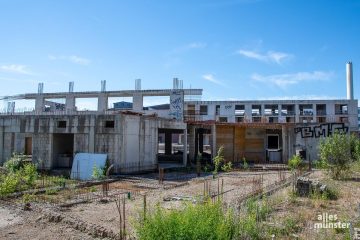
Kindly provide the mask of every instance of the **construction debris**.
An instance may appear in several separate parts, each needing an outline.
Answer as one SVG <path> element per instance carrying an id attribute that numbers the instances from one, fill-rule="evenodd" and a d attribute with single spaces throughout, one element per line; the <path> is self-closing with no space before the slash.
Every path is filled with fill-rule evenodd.
<path id="1" fill-rule="evenodd" d="M 316 192 L 320 193 L 320 194 L 324 193 L 327 189 L 327 185 L 322 184 L 317 180 L 312 180 L 306 177 L 300 177 L 297 179 L 296 186 L 296 190 L 298 195 L 302 197 L 308 197 L 312 194 Z"/>

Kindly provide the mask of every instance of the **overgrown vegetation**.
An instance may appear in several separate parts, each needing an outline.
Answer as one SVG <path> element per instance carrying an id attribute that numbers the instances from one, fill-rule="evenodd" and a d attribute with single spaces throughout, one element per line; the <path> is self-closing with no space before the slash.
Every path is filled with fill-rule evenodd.
<path id="1" fill-rule="evenodd" d="M 247 161 L 245 157 L 242 158 L 243 162 L 243 167 L 245 170 L 249 169 L 249 163 L 248 165 Z"/>
<path id="2" fill-rule="evenodd" d="M 311 194 L 311 198 L 315 199 L 330 200 L 337 200 L 339 196 L 339 192 L 336 188 L 327 186 L 323 192 L 317 191 L 312 192 Z"/>
<path id="3" fill-rule="evenodd" d="M 235 219 L 234 214 L 230 211 L 225 212 L 220 203 L 212 204 L 210 201 L 202 205 L 197 205 L 187 204 L 184 210 L 168 210 L 158 207 L 153 214 L 149 214 L 145 220 L 141 223 L 136 224 L 135 227 L 139 240 L 151 240 L 155 239 L 160 240 L 170 239 L 175 240 L 179 239 L 183 240 L 192 239 L 203 240 L 214 239 L 234 239 L 239 228 L 239 223 Z"/>
<path id="4" fill-rule="evenodd" d="M 298 155 L 294 155 L 289 159 L 288 164 L 288 165 L 292 172 L 293 171 L 297 171 L 301 170 L 304 166 L 304 164 L 302 158 Z"/>
<path id="5" fill-rule="evenodd" d="M 360 155 L 360 143 L 359 139 L 355 136 L 351 134 L 350 135 L 336 132 L 335 133 L 321 141 L 319 147 L 319 157 L 320 155 L 319 166 L 320 166 L 328 170 L 333 179 L 340 179 L 344 178 L 348 175 L 351 165 L 356 161 L 360 161 L 359 157 Z"/>
<path id="6" fill-rule="evenodd" d="M 14 153 L 12 157 L 7 161 L 5 163 L 3 168 L 5 171 L 0 174 L 0 196 L 6 196 L 12 193 L 32 189 L 52 187 L 65 187 L 67 184 L 76 182 L 73 180 L 67 179 L 62 176 L 48 176 L 44 174 L 39 174 L 37 170 L 37 166 L 35 164 L 25 161 L 26 157 L 21 154 Z"/>
<path id="7" fill-rule="evenodd" d="M 94 165 L 92 171 L 92 179 L 97 180 L 101 180 L 105 179 L 105 170 L 106 172 L 105 168 L 100 168 L 96 166 L 98 165 Z"/>
<path id="8" fill-rule="evenodd" d="M 24 166 L 24 163 L 27 157 L 24 155 L 20 153 L 13 153 L 12 157 L 7 161 L 4 164 L 5 169 L 6 169 L 11 172 L 15 172 Z"/>
<path id="9" fill-rule="evenodd" d="M 213 174 L 216 175 L 220 169 L 220 168 L 222 164 L 225 160 L 224 155 L 224 148 L 225 147 L 221 146 L 220 147 L 218 150 L 216 155 L 213 160 L 214 166 Z"/>
<path id="10" fill-rule="evenodd" d="M 224 148 L 222 145 L 218 150 L 217 154 L 216 155 L 213 160 L 214 166 L 213 175 L 217 175 L 220 170 L 226 172 L 230 171 L 233 169 L 233 165 L 231 161 L 227 162 L 226 161 L 224 157 Z"/>
<path id="11" fill-rule="evenodd" d="M 262 230 L 265 230 L 261 222 L 265 220 L 272 209 L 266 199 L 262 200 L 250 199 L 245 203 L 245 207 L 240 214 L 236 214 L 230 209 L 225 211 L 221 201 L 215 203 L 207 202 L 203 204 L 186 204 L 183 210 L 172 209 L 168 210 L 158 206 L 152 214 L 148 214 L 145 220 L 135 223 L 135 229 L 137 233 L 138 239 L 142 240 L 159 239 L 157 240 L 173 239 L 190 240 L 195 239 L 199 240 L 206 239 L 222 240 L 243 239 L 265 239 L 270 236 Z"/>
<path id="12" fill-rule="evenodd" d="M 249 199 L 245 205 L 245 211 L 240 215 L 239 220 L 239 226 L 238 235 L 236 239 L 252 239 L 256 240 L 265 239 L 269 237 L 265 231 L 265 227 L 260 222 L 265 221 L 268 215 L 272 210 L 266 198 L 258 202 L 256 199 Z"/>
<path id="13" fill-rule="evenodd" d="M 36 169 L 36 165 L 29 163 L 24 163 L 24 159 L 23 155 L 18 154 L 14 154 L 4 165 L 5 169 L 7 170 L 7 174 L 0 174 L 0 196 L 5 196 L 10 194 L 14 192 L 21 191 L 31 188 L 35 186 L 35 182 L 38 178 L 38 174 Z"/>
<path id="14" fill-rule="evenodd" d="M 269 234 L 269 235 L 273 235 L 273 234 L 278 237 L 281 236 L 289 236 L 292 234 L 300 232 L 302 227 L 300 225 L 300 219 L 289 216 L 283 219 L 281 227 L 269 227 L 267 230 Z"/>
<path id="15" fill-rule="evenodd" d="M 221 166 L 221 170 L 225 172 L 228 172 L 232 170 L 233 166 L 231 161 L 230 161 L 226 163 Z"/>

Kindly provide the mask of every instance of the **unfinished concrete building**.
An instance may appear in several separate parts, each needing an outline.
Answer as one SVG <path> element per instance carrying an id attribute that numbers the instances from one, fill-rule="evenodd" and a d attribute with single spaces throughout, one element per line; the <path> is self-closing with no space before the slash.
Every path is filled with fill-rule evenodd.
<path id="1" fill-rule="evenodd" d="M 6 161 L 14 151 L 32 156 L 33 162 L 38 163 L 39 167 L 47 169 L 70 169 L 75 153 L 106 153 L 110 164 L 114 164 L 116 173 L 157 169 L 159 162 L 168 162 L 186 165 L 187 156 L 186 152 L 186 125 L 182 120 L 184 98 L 188 95 L 201 95 L 202 89 L 178 89 L 146 90 L 114 91 L 105 91 L 105 82 L 102 82 L 102 88 L 100 92 L 73 92 L 73 83 L 69 83 L 69 92 L 63 93 L 43 93 L 43 85 L 39 84 L 38 94 L 26 94 L 8 97 L 5 99 L 10 100 L 7 111 L 0 116 L 0 163 Z M 167 96 L 172 104 L 167 109 L 155 111 L 143 108 L 143 100 L 144 96 Z M 110 97 L 129 97 L 133 99 L 132 108 L 124 111 L 109 109 L 107 102 Z M 97 111 L 78 111 L 75 104 L 77 98 L 97 98 L 98 106 Z M 19 112 L 15 111 L 14 103 L 15 99 L 35 100 L 35 109 L 31 111 Z M 172 140 L 174 135 L 179 136 L 181 133 L 183 142 L 182 151 L 174 151 Z M 164 144 L 159 146 L 159 135 L 164 135 Z M 55 102 L 51 99 L 65 99 L 65 104 Z M 163 148 L 163 152 L 158 148 Z"/>
<path id="2" fill-rule="evenodd" d="M 239 162 L 244 158 L 255 163 L 284 163 L 295 154 L 301 154 L 305 159 L 316 160 L 318 151 L 317 146 L 320 138 L 329 136 L 336 131 L 350 133 L 358 132 L 357 123 L 357 100 L 293 100 L 289 101 L 284 100 L 272 101 L 197 101 L 185 102 L 185 117 L 190 133 L 194 135 L 194 147 L 190 146 L 190 158 L 194 158 L 196 151 L 208 155 L 204 149 L 204 141 L 212 145 L 211 151 L 215 152 L 221 145 L 225 147 L 225 157 L 228 161 Z"/>
<path id="3" fill-rule="evenodd" d="M 251 163 L 286 163 L 291 156 L 298 153 L 305 159 L 312 161 L 317 159 L 319 139 L 330 135 L 336 131 L 348 133 L 358 133 L 358 101 L 353 98 L 352 81 L 352 65 L 347 63 L 347 99 L 323 100 L 284 100 L 250 101 L 201 101 L 202 89 L 182 89 L 182 82 L 174 78 L 173 89 L 151 90 L 140 90 L 140 83 L 137 79 L 135 90 L 121 91 L 106 91 L 106 81 L 101 82 L 101 92 L 73 92 L 73 83 L 69 83 L 69 91 L 65 93 L 43 93 L 43 85 L 39 84 L 38 93 L 5 97 L 2 99 L 8 101 L 8 107 L 0 116 L 0 163 L 9 158 L 13 152 L 22 152 L 31 156 L 33 161 L 39 163 L 46 169 L 69 168 L 75 153 L 106 153 L 110 163 L 114 164 L 116 173 L 120 173 L 156 169 L 159 164 L 186 165 L 194 163 L 198 154 L 202 154 L 202 159 L 210 163 L 217 150 L 223 145 L 226 161 L 241 162 L 244 158 Z M 97 109 L 92 111 L 81 111 L 76 106 L 77 99 L 95 98 L 97 102 Z M 29 111 L 15 111 L 15 99 L 35 100 L 35 108 Z M 144 98 L 148 96 L 165 96 L 169 99 L 163 104 L 144 107 Z M 119 101 L 110 106 L 109 99 L 115 97 L 127 97 L 128 101 Z"/>

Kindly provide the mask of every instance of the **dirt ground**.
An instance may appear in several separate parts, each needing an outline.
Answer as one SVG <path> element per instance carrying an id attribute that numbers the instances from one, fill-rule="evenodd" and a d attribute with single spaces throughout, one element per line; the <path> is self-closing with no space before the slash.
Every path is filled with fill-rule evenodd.
<path id="1" fill-rule="evenodd" d="M 204 191 L 206 186 L 206 194 L 215 195 L 224 192 L 221 199 L 230 204 L 241 197 L 247 195 L 260 186 L 265 187 L 281 180 L 277 171 L 272 172 L 235 172 L 220 174 L 218 178 L 214 179 L 210 176 L 203 176 L 197 179 L 195 174 L 185 175 L 167 174 L 163 183 L 159 183 L 155 174 L 151 174 L 134 177 L 128 177 L 109 184 L 108 198 L 103 196 L 101 184 L 91 189 L 89 201 L 69 207 L 59 207 L 59 204 L 53 204 L 33 202 L 31 211 L 22 211 L 23 205 L 20 199 L 14 201 L 12 206 L 3 203 L 0 209 L 0 239 L 96 239 L 93 229 L 95 224 L 98 228 L 105 229 L 116 234 L 119 228 L 119 216 L 115 201 L 120 194 L 121 198 L 125 198 L 126 226 L 126 231 L 133 236 L 131 225 L 138 221 L 144 211 L 144 195 L 146 195 L 146 210 L 148 215 L 158 205 L 168 208 L 180 208 L 184 202 L 192 202 L 201 201 L 204 196 Z M 62 218 L 72 217 L 71 218 L 89 225 L 86 229 L 81 229 L 63 221 L 51 221 L 44 217 L 45 212 L 50 212 L 56 214 L 61 214 Z M 50 196 L 51 200 L 62 199 L 69 192 L 61 191 Z M 290 173 L 284 172 L 284 177 L 289 177 Z"/>
<path id="2" fill-rule="evenodd" d="M 177 180 L 169 175 L 162 184 L 152 174 L 124 178 L 110 184 L 107 198 L 103 197 L 102 186 L 91 187 L 91 191 L 87 192 L 93 197 L 87 198 L 88 201 L 67 207 L 61 207 L 57 204 L 39 203 L 31 203 L 32 211 L 26 211 L 22 210 L 24 204 L 18 201 L 12 205 L 0 203 L 0 239 L 106 239 L 118 233 L 119 225 L 119 215 L 115 200 L 125 198 L 126 230 L 130 237 L 135 237 L 131 226 L 138 222 L 144 211 L 144 195 L 146 195 L 146 211 L 148 215 L 158 205 L 167 208 L 181 208 L 184 202 L 197 202 L 203 199 L 205 187 L 209 194 L 214 196 L 222 192 L 221 198 L 228 206 L 234 205 L 238 201 L 260 187 L 265 188 L 279 182 L 285 178 L 291 178 L 291 172 L 283 172 L 281 177 L 277 171 L 259 172 L 242 171 L 221 174 L 215 179 L 209 176 L 197 178 L 193 176 Z M 290 216 L 297 219 L 298 224 L 302 225 L 303 230 L 296 233 L 300 239 L 331 239 L 329 238 L 311 238 L 317 236 L 313 229 L 308 228 L 316 221 L 317 213 L 327 212 L 331 214 L 338 214 L 343 221 L 356 218 L 357 214 L 357 206 L 360 201 L 360 182 L 352 181 L 332 181 L 324 173 L 317 171 L 311 174 L 309 178 L 317 178 L 326 183 L 337 188 L 340 192 L 340 197 L 337 201 L 313 200 L 299 197 L 294 200 L 290 197 L 289 192 L 290 187 L 282 189 L 271 196 L 278 204 L 274 204 L 274 210 L 269 217 L 269 223 L 281 224 L 281 220 Z M 50 196 L 55 199 L 61 199 L 63 194 L 61 191 Z M 327 235 L 333 234 L 334 239 L 342 239 L 340 234 L 334 234 L 328 231 Z M 55 215 L 55 221 L 53 216 L 49 217 L 49 213 Z"/>
<path id="3" fill-rule="evenodd" d="M 316 229 L 315 224 L 324 222 L 319 219 L 319 215 L 336 215 L 338 220 L 334 222 L 350 223 L 354 226 L 360 227 L 360 183 L 359 179 L 337 181 L 330 179 L 326 173 L 322 171 L 315 171 L 308 178 L 320 180 L 319 181 L 327 186 L 337 192 L 338 196 L 338 200 L 330 200 L 321 198 L 295 197 L 291 196 L 291 187 L 286 188 L 269 197 L 273 202 L 277 202 L 274 206 L 273 210 L 269 217 L 268 222 L 269 223 L 281 226 L 286 226 L 286 222 L 290 221 L 295 222 L 299 229 L 288 236 L 280 237 L 275 239 L 289 239 L 289 238 L 325 240 L 330 239 L 349 239 L 349 229 L 334 229 L 328 228 Z"/>

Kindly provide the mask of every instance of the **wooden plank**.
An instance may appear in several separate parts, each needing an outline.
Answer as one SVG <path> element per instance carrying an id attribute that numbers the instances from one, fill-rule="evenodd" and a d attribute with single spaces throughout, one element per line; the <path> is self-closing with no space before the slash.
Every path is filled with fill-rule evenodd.
<path id="1" fill-rule="evenodd" d="M 216 138 L 217 149 L 219 149 L 221 145 L 222 146 L 224 147 L 224 156 L 226 161 L 233 161 L 233 155 L 234 139 L 233 126 L 217 126 L 217 135 L 216 133 L 217 140 Z"/>
<path id="2" fill-rule="evenodd" d="M 245 144 L 245 128 L 241 127 L 235 127 L 235 131 L 234 148 L 234 162 L 240 162 L 244 156 Z"/>

